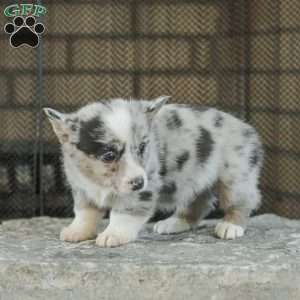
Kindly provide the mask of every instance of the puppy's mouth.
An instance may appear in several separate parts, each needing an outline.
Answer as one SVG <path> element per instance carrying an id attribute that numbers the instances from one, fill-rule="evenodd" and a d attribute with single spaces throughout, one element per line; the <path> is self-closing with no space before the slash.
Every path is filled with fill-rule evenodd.
<path id="1" fill-rule="evenodd" d="M 119 195 L 120 195 L 124 196 L 129 195 L 136 192 L 133 191 L 129 188 L 123 189 L 116 185 L 113 185 L 114 192 Z"/>

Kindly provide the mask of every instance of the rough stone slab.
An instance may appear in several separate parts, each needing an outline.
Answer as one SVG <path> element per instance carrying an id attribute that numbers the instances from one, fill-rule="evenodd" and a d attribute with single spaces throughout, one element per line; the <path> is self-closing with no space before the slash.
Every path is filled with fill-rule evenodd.
<path id="1" fill-rule="evenodd" d="M 70 299 L 74 300 L 105 299 L 139 299 L 168 299 L 177 300 L 210 299 L 214 300 L 225 299 L 249 299 L 278 300 L 300 299 L 300 222 L 286 219 L 271 215 L 264 215 L 252 218 L 246 237 L 233 241 L 223 241 L 213 237 L 214 221 L 207 221 L 194 232 L 168 236 L 159 236 L 151 232 L 151 226 L 144 231 L 137 242 L 119 248 L 103 249 L 96 247 L 93 240 L 75 244 L 65 243 L 58 240 L 58 232 L 71 220 L 44 217 L 40 218 L 7 221 L 0 225 L 0 300 Z"/>

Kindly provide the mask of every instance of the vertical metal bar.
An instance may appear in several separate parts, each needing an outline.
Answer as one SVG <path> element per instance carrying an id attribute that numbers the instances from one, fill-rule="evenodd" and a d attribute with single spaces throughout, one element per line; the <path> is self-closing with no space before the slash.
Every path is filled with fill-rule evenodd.
<path id="1" fill-rule="evenodd" d="M 251 50 L 250 23 L 251 19 L 250 12 L 249 0 L 243 0 L 241 4 L 241 36 L 242 36 L 241 40 L 242 46 L 241 44 L 242 50 L 243 59 L 242 78 L 242 83 L 240 87 L 240 117 L 246 121 L 250 121 L 251 116 L 250 81 L 251 54 Z"/>
<path id="2" fill-rule="evenodd" d="M 275 45 L 274 62 L 273 69 L 278 70 L 280 70 L 280 48 L 281 28 L 281 16 L 280 9 L 281 11 L 280 5 L 280 1 L 275 1 L 276 9 L 275 7 L 276 21 L 276 28 L 275 41 Z M 276 110 L 279 110 L 280 107 L 279 104 L 280 81 L 281 72 L 274 72 L 276 75 L 276 82 L 274 86 L 275 90 L 274 96 L 276 99 Z"/>
<path id="3" fill-rule="evenodd" d="M 32 121 L 35 122 L 35 131 L 33 151 L 33 188 L 32 192 L 33 194 L 33 198 L 34 196 L 36 201 L 35 202 L 38 209 L 40 207 L 39 190 L 39 157 L 39 145 L 40 126 L 39 117 L 40 119 L 39 103 L 38 103 L 40 98 L 39 91 L 40 93 L 39 84 L 39 80 L 37 80 L 37 87 L 35 93 L 35 98 L 33 101 L 33 109 L 35 118 L 36 119 Z M 37 53 L 36 61 L 37 71 L 36 75 L 38 78 L 39 53 Z M 37 209 L 35 209 L 35 212 L 37 212 Z M 41 46 L 40 44 L 39 47 Z"/>
<path id="4" fill-rule="evenodd" d="M 281 9 L 280 5 L 280 1 L 275 1 L 275 6 L 276 4 L 275 11 L 276 29 L 275 40 L 275 44 L 274 61 L 273 70 L 280 70 L 280 48 L 281 26 L 281 15 L 280 11 Z M 281 73 L 279 72 L 273 72 L 275 73 L 274 84 L 274 92 L 273 94 L 275 102 L 275 108 L 274 106 L 275 111 L 279 111 L 280 107 L 279 103 L 280 101 L 280 79 Z M 279 181 L 282 180 L 280 173 L 279 161 L 280 159 L 280 153 L 277 153 L 276 166 L 276 173 L 274 174 L 276 187 L 280 186 Z M 276 128 L 271 129 L 275 131 L 274 137 L 276 137 L 276 141 L 277 143 L 280 139 L 279 134 L 279 122 L 276 122 Z M 281 197 L 280 193 L 277 193 L 277 199 L 276 197 L 275 201 L 282 200 Z M 271 204 L 271 212 L 273 211 Z M 270 206 L 270 203 L 267 204 Z M 275 117 L 274 115 L 271 117 Z M 289 208 L 288 206 L 287 211 Z"/>
<path id="5" fill-rule="evenodd" d="M 133 37 L 133 40 L 135 44 L 135 52 L 134 56 L 135 62 L 135 66 L 139 66 L 140 60 L 140 50 L 137 45 L 136 40 L 137 42 L 138 30 L 138 19 L 137 21 L 138 1 L 133 0 L 130 5 L 131 13 L 131 33 Z M 139 98 L 140 94 L 140 76 L 135 70 L 133 73 L 133 98 Z"/>
<path id="6" fill-rule="evenodd" d="M 44 214 L 44 209 L 43 174 L 43 166 L 44 152 L 42 136 L 43 128 L 43 120 L 42 109 L 44 105 L 44 97 L 43 74 L 43 42 L 40 38 L 40 43 L 37 52 L 37 108 L 37 133 L 38 153 L 38 157 L 37 161 L 38 161 L 37 175 L 38 175 L 36 183 L 37 184 L 39 205 L 39 214 L 42 215 Z M 42 5 L 42 1 L 37 0 L 37 4 Z"/>
<path id="7" fill-rule="evenodd" d="M 40 41 L 40 45 L 38 49 L 38 76 L 37 80 L 38 84 L 38 93 L 37 91 L 38 97 L 38 133 L 39 155 L 39 173 L 38 171 L 39 177 L 39 181 L 38 179 L 39 187 L 39 197 L 40 211 L 40 215 L 44 215 L 44 203 L 43 182 L 43 161 L 44 153 L 42 137 L 43 126 L 43 122 L 42 109 L 44 103 L 43 98 L 43 69 L 42 62 L 43 60 L 42 41 Z"/>

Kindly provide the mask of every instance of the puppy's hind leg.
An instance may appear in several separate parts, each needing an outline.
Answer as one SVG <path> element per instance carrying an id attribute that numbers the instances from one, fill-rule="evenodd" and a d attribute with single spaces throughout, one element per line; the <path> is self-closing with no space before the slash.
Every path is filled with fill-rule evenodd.
<path id="1" fill-rule="evenodd" d="M 164 220 L 157 222 L 154 226 L 154 231 L 160 234 L 173 234 L 182 232 L 187 231 L 197 226 L 200 220 L 207 216 L 213 207 L 213 202 L 215 201 L 215 197 L 210 189 L 205 189 L 205 190 L 195 195 L 189 203 L 185 207 L 178 206 L 175 213 L 170 217 Z"/>
<path id="2" fill-rule="evenodd" d="M 257 208 L 260 202 L 260 193 L 255 183 L 247 182 L 235 183 L 227 187 L 222 181 L 220 184 L 220 196 L 219 194 L 221 208 L 223 209 L 225 213 L 224 220 L 216 225 L 215 232 L 218 238 L 227 239 L 234 239 L 243 236 L 245 231 L 248 219 L 250 214 L 253 209 Z"/>
<path id="3" fill-rule="evenodd" d="M 258 188 L 258 181 L 263 158 L 263 151 L 262 146 L 254 130 L 249 128 L 243 132 L 243 144 L 236 146 L 231 150 L 229 150 L 226 160 L 227 162 L 221 173 L 220 180 L 220 201 L 221 207 L 225 212 L 224 220 L 216 226 L 215 232 L 217 236 L 223 239 L 234 239 L 243 236 L 249 216 L 250 216 L 251 212 L 259 206 L 261 198 L 260 192 Z"/>

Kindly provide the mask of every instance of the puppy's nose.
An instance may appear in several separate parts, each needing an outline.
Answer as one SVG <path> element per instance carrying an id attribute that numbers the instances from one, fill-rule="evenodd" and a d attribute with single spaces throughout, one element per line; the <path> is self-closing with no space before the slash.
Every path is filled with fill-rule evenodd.
<path id="1" fill-rule="evenodd" d="M 132 185 L 132 190 L 135 191 L 142 189 L 144 185 L 144 180 L 142 176 L 138 177 L 137 177 L 130 181 L 131 187 Z"/>

